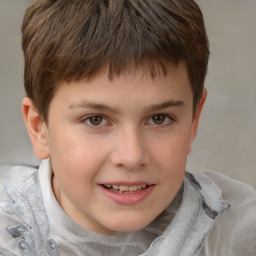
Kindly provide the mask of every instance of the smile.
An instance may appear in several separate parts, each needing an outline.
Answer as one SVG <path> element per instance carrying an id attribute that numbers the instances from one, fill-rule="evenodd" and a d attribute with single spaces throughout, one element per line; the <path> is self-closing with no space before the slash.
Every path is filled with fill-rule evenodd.
<path id="1" fill-rule="evenodd" d="M 155 187 L 155 184 L 149 184 L 129 185 L 125 185 L 121 183 L 120 185 L 102 184 L 100 186 L 101 190 L 106 197 L 118 204 L 123 205 L 135 205 L 141 203 L 151 194 Z"/>
<path id="2" fill-rule="evenodd" d="M 131 186 L 123 185 L 103 185 L 105 188 L 110 190 L 114 192 L 121 193 L 135 193 L 142 190 L 147 188 L 149 186 L 144 184 L 142 185 L 135 185 Z"/>

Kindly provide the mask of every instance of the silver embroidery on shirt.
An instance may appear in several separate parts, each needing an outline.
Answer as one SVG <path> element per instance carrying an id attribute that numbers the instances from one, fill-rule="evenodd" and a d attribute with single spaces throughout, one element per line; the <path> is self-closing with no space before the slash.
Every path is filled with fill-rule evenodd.
<path id="1" fill-rule="evenodd" d="M 58 244 L 54 240 L 49 238 L 50 229 L 48 217 L 45 210 L 39 184 L 38 177 L 35 175 L 29 175 L 26 180 L 21 181 L 19 180 L 10 182 L 6 188 L 6 190 L 11 200 L 11 201 L 0 202 L 0 208 L 8 214 L 16 216 L 23 222 L 13 226 L 9 226 L 5 229 L 14 237 L 21 237 L 17 244 L 22 256 L 58 256 Z"/>

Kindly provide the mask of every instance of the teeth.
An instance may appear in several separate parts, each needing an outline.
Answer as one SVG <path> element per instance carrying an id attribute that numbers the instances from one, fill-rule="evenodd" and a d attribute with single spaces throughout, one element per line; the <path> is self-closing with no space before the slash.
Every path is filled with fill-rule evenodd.
<path id="1" fill-rule="evenodd" d="M 119 190 L 122 191 L 128 191 L 129 190 L 128 186 L 122 185 L 120 187 L 119 185 Z"/>
<path id="2" fill-rule="evenodd" d="M 138 186 L 131 186 L 129 187 L 129 191 L 132 191 L 130 192 L 135 191 L 139 189 Z M 140 185 L 140 187 L 141 187 L 141 186 Z"/>
<path id="3" fill-rule="evenodd" d="M 131 186 L 123 185 L 111 185 L 108 184 L 104 186 L 110 189 L 117 190 L 119 190 L 121 192 L 133 192 L 139 190 L 144 189 L 148 186 L 146 185 L 135 185 Z"/>

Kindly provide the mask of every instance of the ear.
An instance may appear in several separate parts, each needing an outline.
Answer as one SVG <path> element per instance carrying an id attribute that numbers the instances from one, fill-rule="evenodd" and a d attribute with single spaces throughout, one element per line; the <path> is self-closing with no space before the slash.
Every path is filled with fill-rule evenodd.
<path id="1" fill-rule="evenodd" d="M 207 96 L 207 91 L 204 87 L 203 92 L 203 94 L 199 104 L 196 110 L 196 112 L 193 118 L 193 120 L 191 129 L 190 142 L 188 151 L 188 155 L 191 151 L 191 147 L 192 143 L 195 138 L 197 133 L 198 127 L 200 116 L 206 100 Z"/>
<path id="2" fill-rule="evenodd" d="M 48 138 L 48 133 L 47 126 L 45 122 L 39 114 L 33 103 L 31 99 L 27 98 L 24 98 L 22 102 L 22 112 L 29 136 L 33 146 L 34 152 L 35 155 L 40 159 L 45 159 L 49 157 Z"/>

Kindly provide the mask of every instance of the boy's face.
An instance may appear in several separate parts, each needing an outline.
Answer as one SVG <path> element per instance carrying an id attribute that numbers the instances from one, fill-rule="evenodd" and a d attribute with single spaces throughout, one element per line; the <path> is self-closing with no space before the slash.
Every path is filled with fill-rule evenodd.
<path id="1" fill-rule="evenodd" d="M 192 110 L 193 100 L 191 88 L 186 69 L 184 64 L 180 63 L 179 67 L 170 67 L 167 76 L 157 76 L 154 80 L 140 69 L 133 73 L 124 75 L 111 81 L 108 78 L 107 69 L 103 70 L 93 79 L 64 83 L 58 88 L 49 108 L 48 125 L 42 122 L 40 131 L 46 139 L 44 143 L 40 142 L 33 142 L 35 151 L 37 147 L 44 147 L 44 153 L 37 153 L 40 158 L 51 157 L 52 167 L 54 173 L 52 183 L 55 196 L 61 206 L 70 217 L 85 228 L 99 233 L 112 234 L 119 232 L 129 232 L 141 229 L 147 225 L 161 213 L 171 202 L 179 190 L 183 180 L 187 156 L 190 151 L 190 145 L 196 133 L 199 114 L 203 104 L 202 102 L 194 120 Z"/>

